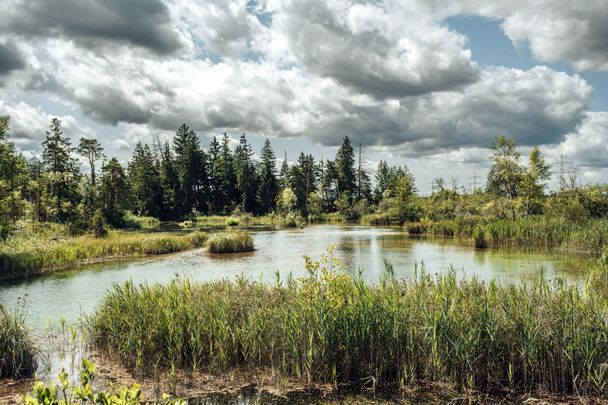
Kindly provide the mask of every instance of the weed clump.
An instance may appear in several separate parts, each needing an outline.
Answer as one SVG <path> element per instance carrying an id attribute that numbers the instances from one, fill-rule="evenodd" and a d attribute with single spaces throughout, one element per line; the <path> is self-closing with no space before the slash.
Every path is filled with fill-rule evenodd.
<path id="1" fill-rule="evenodd" d="M 237 232 L 223 232 L 212 235 L 209 240 L 208 244 L 210 252 L 218 254 L 248 252 L 255 250 L 253 239 L 250 233 L 241 231 Z"/>
<path id="2" fill-rule="evenodd" d="M 10 311 L 0 305 L 0 378 L 13 378 L 28 377 L 33 375 L 37 368 L 37 356 L 38 352 L 30 332 L 25 325 L 25 315 L 23 310 L 18 308 L 14 310 Z"/>

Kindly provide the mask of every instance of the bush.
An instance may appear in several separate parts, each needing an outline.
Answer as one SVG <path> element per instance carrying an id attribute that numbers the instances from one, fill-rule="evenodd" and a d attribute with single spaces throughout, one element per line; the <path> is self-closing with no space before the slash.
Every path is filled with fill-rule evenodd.
<path id="1" fill-rule="evenodd" d="M 426 228 L 426 224 L 422 222 L 410 222 L 406 223 L 406 229 L 409 235 L 420 235 L 425 234 L 427 230 Z"/>
<path id="2" fill-rule="evenodd" d="M 227 218 L 226 219 L 226 226 L 232 227 L 239 226 L 240 224 L 240 222 L 238 218 L 234 217 L 229 217 Z"/>
<path id="3" fill-rule="evenodd" d="M 482 248 L 487 248 L 488 244 L 486 239 L 485 232 L 482 226 L 478 226 L 474 228 L 473 235 L 474 246 L 477 248 L 484 249 Z"/>
<path id="4" fill-rule="evenodd" d="M 254 250 L 254 244 L 252 236 L 247 232 L 221 232 L 223 233 L 218 233 L 211 236 L 208 244 L 210 252 L 219 254 L 228 253 L 250 252 Z"/>

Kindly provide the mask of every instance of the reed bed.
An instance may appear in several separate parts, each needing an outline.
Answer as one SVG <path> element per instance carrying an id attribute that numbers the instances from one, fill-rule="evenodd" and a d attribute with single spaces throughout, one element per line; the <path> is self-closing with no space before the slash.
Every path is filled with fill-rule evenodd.
<path id="1" fill-rule="evenodd" d="M 475 280 L 458 280 L 454 274 L 432 277 L 423 271 L 411 283 L 396 279 L 389 265 L 382 281 L 373 286 L 335 269 L 334 260 L 325 258 L 319 262 L 308 261 L 309 278 L 278 281 L 273 285 L 243 280 L 193 284 L 186 280 L 175 280 L 167 285 L 145 285 L 137 287 L 131 282 L 116 286 L 109 291 L 87 325 L 90 338 L 96 347 L 115 356 L 131 368 L 146 373 L 179 368 L 193 371 L 202 370 L 223 375 L 240 367 L 266 371 L 271 375 L 298 379 L 304 382 L 375 386 L 403 386 L 421 381 L 449 383 L 461 389 L 490 390 L 500 388 L 531 391 L 541 389 L 557 394 L 608 395 L 608 302 L 591 291 L 541 279 L 532 285 L 504 286 Z"/>
<path id="2" fill-rule="evenodd" d="M 25 317 L 24 311 L 18 308 L 14 310 L 9 310 L 0 305 L 0 378 L 13 378 L 28 377 L 33 375 L 37 367 L 37 357 L 38 353 L 30 332 L 25 325 Z"/>
<path id="3" fill-rule="evenodd" d="M 39 273 L 44 270 L 62 268 L 103 260 L 108 260 L 119 258 L 166 254 L 204 246 L 209 235 L 202 232 L 195 232 L 186 234 L 164 233 L 130 233 L 115 231 L 111 231 L 106 238 L 96 238 L 92 236 L 39 238 L 29 235 L 23 238 L 17 237 L 9 241 L 0 248 L 0 279 L 6 279 L 17 278 Z"/>
<path id="4" fill-rule="evenodd" d="M 250 252 L 255 250 L 253 238 L 250 233 L 242 231 L 236 232 L 223 232 L 214 234 L 209 238 L 208 247 L 210 252 L 216 254 Z"/>
<path id="5" fill-rule="evenodd" d="M 604 246 L 608 246 L 608 219 L 594 220 L 583 222 L 575 222 L 557 218 L 537 217 L 524 218 L 526 219 L 489 221 L 479 220 L 444 221 L 424 221 L 405 224 L 406 230 L 412 234 L 429 234 L 473 239 L 476 243 L 481 242 L 478 235 L 484 235 L 484 244 L 491 246 L 520 245 L 531 245 L 549 247 L 560 247 L 568 250 L 595 253 L 600 253 Z"/>

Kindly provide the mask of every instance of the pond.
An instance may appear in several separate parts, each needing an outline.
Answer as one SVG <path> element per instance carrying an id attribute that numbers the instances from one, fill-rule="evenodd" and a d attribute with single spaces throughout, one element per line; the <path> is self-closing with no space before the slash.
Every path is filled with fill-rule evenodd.
<path id="1" fill-rule="evenodd" d="M 0 303 L 11 306 L 21 298 L 27 302 L 27 321 L 33 328 L 42 329 L 50 321 L 56 322 L 63 316 L 68 323 L 76 322 L 81 314 L 90 313 L 111 285 L 131 279 L 136 283 L 153 282 L 166 283 L 177 276 L 199 281 L 215 280 L 224 278 L 233 279 L 240 276 L 274 283 L 277 272 L 283 280 L 290 274 L 296 277 L 305 275 L 303 255 L 316 259 L 333 244 L 335 255 L 344 261 L 349 271 L 356 275 L 361 268 L 363 278 L 371 282 L 377 281 L 384 271 L 385 260 L 392 264 L 398 277 L 411 278 L 422 266 L 432 274 L 454 271 L 456 275 L 509 283 L 535 280 L 543 271 L 548 278 L 559 277 L 577 282 L 583 279 L 589 263 L 585 257 L 541 250 L 499 249 L 477 250 L 456 240 L 417 238 L 409 236 L 400 229 L 353 226 L 318 225 L 302 229 L 254 232 L 256 251 L 248 254 L 230 255 L 210 255 L 202 249 L 150 259 L 86 266 L 75 270 L 58 272 L 24 280 L 0 283 Z"/>

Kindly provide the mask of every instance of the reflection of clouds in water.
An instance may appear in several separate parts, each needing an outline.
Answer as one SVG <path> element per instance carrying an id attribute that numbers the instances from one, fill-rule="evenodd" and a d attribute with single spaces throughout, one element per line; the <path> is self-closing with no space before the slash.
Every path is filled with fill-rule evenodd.
<path id="1" fill-rule="evenodd" d="M 135 284 L 160 282 L 166 284 L 177 276 L 198 281 L 232 279 L 241 275 L 249 279 L 274 283 L 277 270 L 282 280 L 286 280 L 291 272 L 295 278 L 306 276 L 303 257 L 307 255 L 314 259 L 325 253 L 330 245 L 336 245 L 335 256 L 341 258 L 349 267 L 351 274 L 357 275 L 360 268 L 364 269 L 362 277 L 370 282 L 377 281 L 383 273 L 385 259 L 393 265 L 397 277 L 407 279 L 414 277 L 416 263 L 420 270 L 422 262 L 430 274 L 449 272 L 452 267 L 457 275 L 465 277 L 477 276 L 481 280 L 497 279 L 503 282 L 517 282 L 521 279 L 534 279 L 540 272 L 541 265 L 545 267 L 548 277 L 561 276 L 578 279 L 576 270 L 585 267 L 585 262 L 574 263 L 571 256 L 539 251 L 527 252 L 511 249 L 488 249 L 481 251 L 465 245 L 458 245 L 454 240 L 411 238 L 398 229 L 389 229 L 337 226 L 313 226 L 303 229 L 258 232 L 254 236 L 257 251 L 244 255 L 211 256 L 201 249 L 167 256 L 122 263 L 104 264 L 17 282 L 0 284 L 0 303 L 14 303 L 20 295 L 28 294 L 30 324 L 38 327 L 45 324 L 48 317 L 57 320 L 62 314 L 72 323 L 82 313 L 89 313 L 113 284 L 132 279 Z"/>

